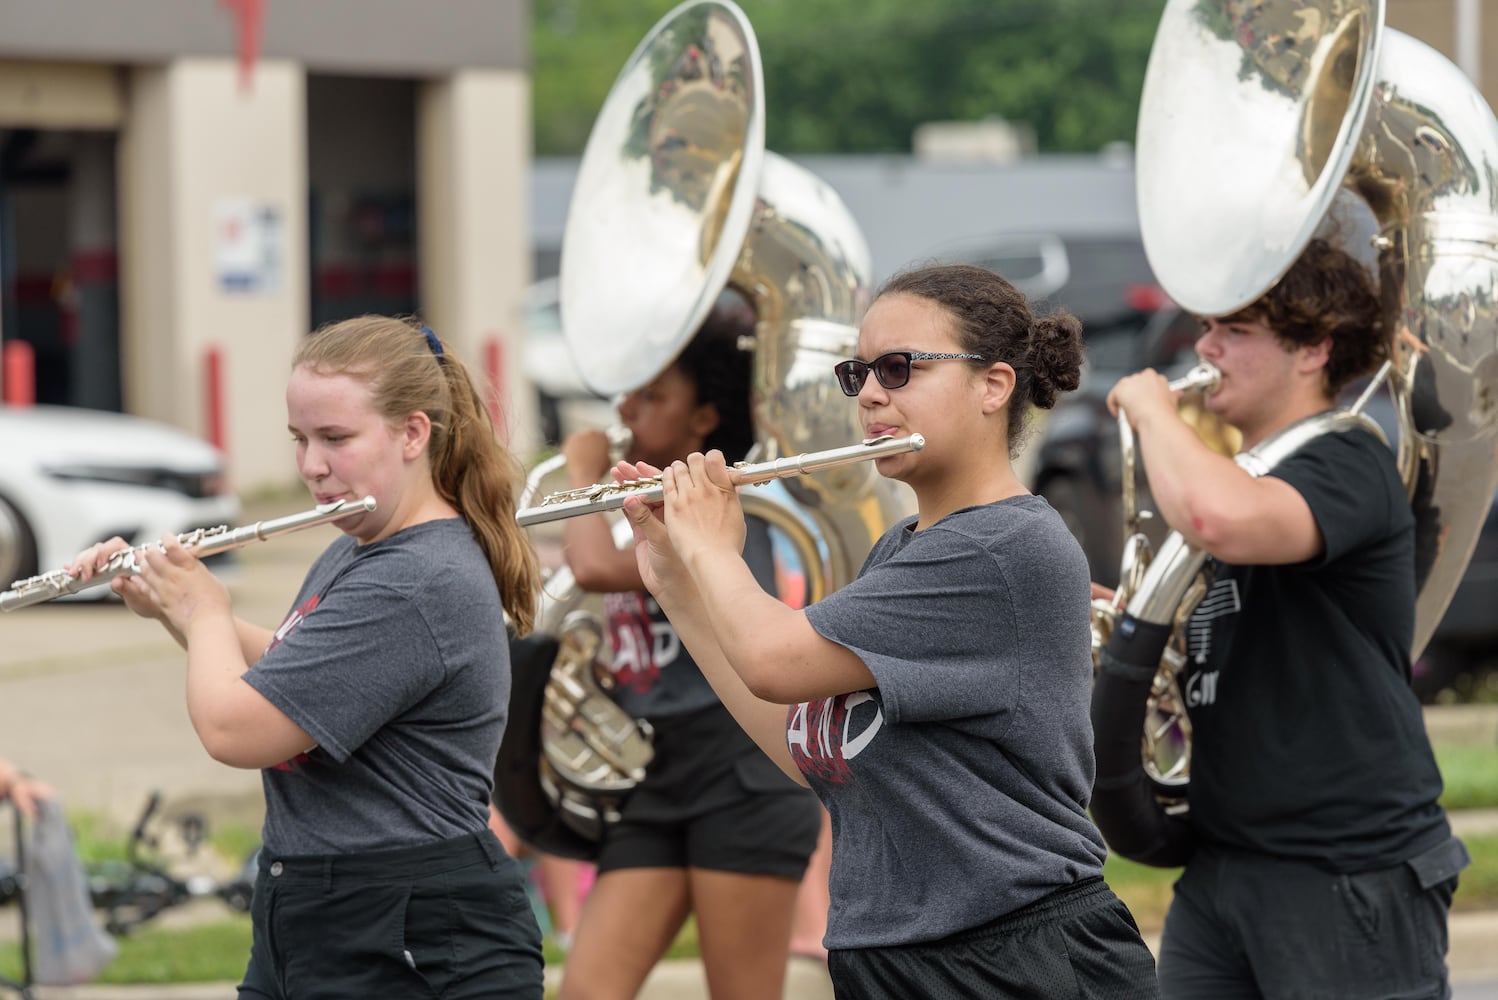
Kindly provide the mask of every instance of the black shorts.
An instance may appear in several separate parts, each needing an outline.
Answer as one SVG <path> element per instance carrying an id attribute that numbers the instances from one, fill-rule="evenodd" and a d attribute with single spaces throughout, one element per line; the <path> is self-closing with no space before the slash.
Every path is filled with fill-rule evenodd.
<path id="1" fill-rule="evenodd" d="M 1166 996 L 1290 1000 L 1301 998 L 1450 997 L 1446 962 L 1448 912 L 1460 871 L 1469 859 L 1462 842 L 1453 837 L 1394 867 L 1353 874 L 1331 873 L 1308 862 L 1200 845 L 1179 880 L 1165 921 L 1160 958 L 1160 978 Z"/>
<path id="2" fill-rule="evenodd" d="M 626 798 L 619 821 L 608 825 L 596 863 L 599 874 L 618 869 L 652 867 L 687 868 L 801 879 L 821 830 L 821 806 L 813 793 L 792 781 L 752 743 L 724 708 L 717 706 L 685 716 L 653 721 L 655 755 L 644 779 Z"/>
<path id="3" fill-rule="evenodd" d="M 488 829 L 474 834 L 421 847 L 353 855 L 276 857 L 262 850 L 251 909 L 253 933 L 250 961 L 237 995 L 242 1000 L 367 1000 L 376 997 L 476 1000 L 500 996 L 540 1000 L 543 994 L 541 937 L 518 864 L 506 854 Z"/>
<path id="4" fill-rule="evenodd" d="M 908 1000 L 912 998 L 1032 998 L 1038 1000 L 1152 1000 L 1159 996 L 1153 957 L 1142 940 L 1131 914 L 1101 878 L 1095 877 L 1056 892 L 984 926 L 935 941 L 903 946 L 832 950 L 828 962 L 837 1000 Z"/>

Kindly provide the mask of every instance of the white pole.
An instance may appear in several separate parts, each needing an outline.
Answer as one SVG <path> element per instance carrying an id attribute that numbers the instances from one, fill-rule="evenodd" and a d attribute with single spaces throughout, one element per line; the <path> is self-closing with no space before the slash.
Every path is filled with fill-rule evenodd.
<path id="1" fill-rule="evenodd" d="M 1457 54 L 1457 64 L 1480 89 L 1482 85 L 1481 72 L 1482 31 L 1481 26 L 1481 0 L 1456 0 L 1455 15 L 1455 50 Z"/>
<path id="2" fill-rule="evenodd" d="M 4 393 L 5 379 L 4 348 L 4 338 L 3 334 L 5 305 L 4 297 L 5 279 L 5 260 L 3 256 L 7 229 L 4 203 L 5 197 L 4 192 L 0 190 L 0 405 L 5 404 Z"/>

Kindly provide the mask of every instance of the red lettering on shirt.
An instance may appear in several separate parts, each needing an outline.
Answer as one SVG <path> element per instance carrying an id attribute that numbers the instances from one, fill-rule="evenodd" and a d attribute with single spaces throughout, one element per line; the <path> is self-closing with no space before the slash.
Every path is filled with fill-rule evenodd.
<path id="1" fill-rule="evenodd" d="M 787 742 L 793 759 L 804 774 L 835 784 L 847 783 L 853 776 L 849 763 L 870 744 L 883 726 L 882 708 L 868 691 L 859 691 L 789 707 L 787 718 Z"/>

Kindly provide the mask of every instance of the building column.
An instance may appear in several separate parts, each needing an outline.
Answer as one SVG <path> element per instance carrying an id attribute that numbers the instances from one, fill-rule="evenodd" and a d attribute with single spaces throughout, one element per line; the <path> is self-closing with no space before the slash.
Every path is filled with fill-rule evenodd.
<path id="1" fill-rule="evenodd" d="M 467 70 L 421 84 L 417 105 L 417 205 L 420 296 L 422 314 L 443 339 L 451 343 L 480 379 L 492 374 L 490 360 L 498 357 L 497 412 L 500 435 L 522 461 L 528 461 L 540 440 L 534 389 L 523 376 L 520 356 L 525 288 L 530 282 L 529 167 L 531 157 L 530 88 L 526 73 L 514 71 Z"/>
<path id="2" fill-rule="evenodd" d="M 1456 0 L 1455 23 L 1455 60 L 1458 65 L 1480 89 L 1483 82 L 1482 59 L 1483 40 L 1481 0 Z"/>
<path id="3" fill-rule="evenodd" d="M 128 411 L 175 424 L 225 447 L 234 487 L 242 493 L 297 482 L 285 429 L 284 390 L 292 353 L 309 323 L 305 72 L 299 64 L 267 59 L 256 64 L 248 89 L 241 87 L 238 65 L 231 59 L 192 58 L 131 70 L 130 105 L 121 137 L 119 172 L 121 297 L 124 400 Z M 222 383 L 215 391 L 206 378 L 210 353 L 221 358 Z"/>
<path id="4" fill-rule="evenodd" d="M 121 408 L 116 230 L 115 132 L 82 132 L 75 144 L 69 193 L 70 267 L 76 340 L 73 349 L 70 403 L 94 409 L 117 410 Z"/>

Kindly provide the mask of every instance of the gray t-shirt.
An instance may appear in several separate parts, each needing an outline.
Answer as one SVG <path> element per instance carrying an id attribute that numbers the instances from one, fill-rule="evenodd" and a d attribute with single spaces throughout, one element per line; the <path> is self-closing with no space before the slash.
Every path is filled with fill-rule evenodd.
<path id="1" fill-rule="evenodd" d="M 873 672 L 877 688 L 792 707 L 787 720 L 790 751 L 831 814 L 834 831 L 827 944 L 831 948 L 891 946 L 933 940 L 985 924 L 1080 879 L 1100 875 L 1105 847 L 1086 810 L 1095 771 L 1089 705 L 1091 686 L 1089 572 L 1079 546 L 1044 499 L 1028 495 L 955 512 L 921 532 L 909 518 L 877 541 L 857 580 L 806 610 L 817 632 L 855 652 Z"/>
<path id="2" fill-rule="evenodd" d="M 454 518 L 420 523 L 377 543 L 359 546 L 347 535 L 334 542 L 312 566 L 289 615 L 244 679 L 317 741 L 312 750 L 262 772 L 267 808 L 263 837 L 267 850 L 286 855 L 351 853 L 421 845 L 481 830 L 486 826 L 494 766 L 507 715 L 510 673 L 502 606 L 489 564 L 465 520 Z"/>

